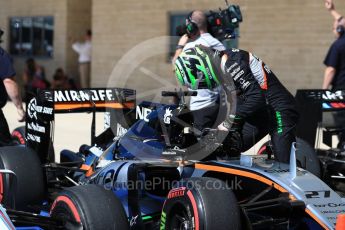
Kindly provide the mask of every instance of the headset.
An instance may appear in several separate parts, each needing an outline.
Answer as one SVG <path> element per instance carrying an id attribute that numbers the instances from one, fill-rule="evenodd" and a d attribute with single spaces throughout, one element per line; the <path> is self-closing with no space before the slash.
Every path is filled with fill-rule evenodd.
<path id="1" fill-rule="evenodd" d="M 344 34 L 345 30 L 344 26 L 341 24 L 340 24 L 343 19 L 343 16 L 340 16 L 337 20 L 338 26 L 336 28 L 336 32 L 341 36 Z"/>
<path id="2" fill-rule="evenodd" d="M 341 36 L 344 34 L 345 30 L 344 26 L 340 25 L 339 24 L 336 28 L 336 32 L 339 33 L 340 37 Z"/>
<path id="3" fill-rule="evenodd" d="M 197 25 L 192 19 L 192 15 L 194 11 L 193 11 L 189 13 L 186 19 L 186 30 L 188 37 L 190 37 L 196 35 L 199 31 L 199 29 Z"/>
<path id="4" fill-rule="evenodd" d="M 1 28 L 0 31 L 0 43 L 2 42 L 2 38 L 1 40 L 3 33 L 4 35 L 4 32 Z"/>

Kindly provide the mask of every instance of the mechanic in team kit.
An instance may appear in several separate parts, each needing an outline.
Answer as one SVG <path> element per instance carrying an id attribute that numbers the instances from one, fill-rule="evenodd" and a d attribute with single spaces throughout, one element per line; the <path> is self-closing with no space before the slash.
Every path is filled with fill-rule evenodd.
<path id="1" fill-rule="evenodd" d="M 263 137 L 269 133 L 272 140 L 273 150 L 276 160 L 285 163 L 289 163 L 291 144 L 296 141 L 295 134 L 295 129 L 298 119 L 298 112 L 296 111 L 294 98 L 288 91 L 279 81 L 273 72 L 268 68 L 266 64 L 253 54 L 243 50 L 234 49 L 223 51 L 216 51 L 203 46 L 197 46 L 186 50 L 180 54 L 175 63 L 175 74 L 181 84 L 187 85 L 193 89 L 203 88 L 214 89 L 220 84 L 229 98 L 237 89 L 239 95 L 235 114 L 230 114 L 224 122 L 224 128 L 230 131 L 223 143 L 225 147 L 227 143 L 242 142 L 243 139 L 243 145 L 239 151 L 244 151 L 248 149 Z M 234 84 L 229 84 L 229 79 L 234 82 Z"/>
<path id="2" fill-rule="evenodd" d="M 186 19 L 186 33 L 181 37 L 177 47 L 173 61 L 174 62 L 180 53 L 184 50 L 194 47 L 199 44 L 215 49 L 220 51 L 225 50 L 224 45 L 218 40 L 211 35 L 207 30 L 207 19 L 205 15 L 202 11 L 196 10 L 188 15 Z M 191 97 L 189 109 L 192 111 L 194 122 L 193 124 L 196 129 L 200 130 L 211 127 L 215 125 L 219 109 L 219 90 L 212 90 L 206 88 L 202 89 L 197 89 L 197 96 Z"/>
<path id="3" fill-rule="evenodd" d="M 331 88 L 333 91 L 345 89 L 345 27 L 345 20 L 341 15 L 336 13 L 334 15 L 333 33 L 334 33 L 337 39 L 333 43 L 330 48 L 324 61 L 325 67 L 324 78 L 323 82 L 322 89 L 327 89 Z M 345 130 L 345 111 L 339 111 L 334 114 L 334 119 L 337 126 Z M 345 148 L 345 131 L 343 131 L 338 134 L 339 140 L 338 148 L 344 150 Z M 334 6 L 330 8 L 334 10 Z M 330 1 L 332 6 L 334 4 Z"/>
<path id="4" fill-rule="evenodd" d="M 3 113 L 2 108 L 6 105 L 8 96 L 9 96 L 12 101 L 16 107 L 19 117 L 18 119 L 21 123 L 25 118 L 25 113 L 22 105 L 22 101 L 21 96 L 19 92 L 17 84 L 14 79 L 16 72 L 15 72 L 12 64 L 12 60 L 7 52 L 0 47 L 0 80 L 1 78 L 0 85 L 0 146 L 10 145 L 12 143 L 12 139 L 10 133 L 8 124 L 6 119 Z M 0 28 L 0 40 L 3 32 Z"/>

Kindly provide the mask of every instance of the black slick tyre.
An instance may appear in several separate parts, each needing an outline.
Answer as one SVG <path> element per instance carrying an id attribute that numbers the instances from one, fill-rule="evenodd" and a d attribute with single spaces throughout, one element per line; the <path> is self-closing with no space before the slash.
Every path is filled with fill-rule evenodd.
<path id="1" fill-rule="evenodd" d="M 45 181 L 40 161 L 36 153 L 32 150 L 23 146 L 9 146 L 0 148 L 0 168 L 10 170 L 15 173 L 17 180 L 16 190 L 14 193 L 9 189 L 11 189 L 9 176 L 5 174 L 0 174 L 0 184 L 1 202 L 7 207 L 13 207 L 15 201 L 15 207 L 18 209 L 26 209 L 25 207 L 28 205 L 42 204 L 41 203 L 45 195 Z"/>
<path id="2" fill-rule="evenodd" d="M 240 212 L 235 195 L 230 189 L 228 189 L 223 181 L 217 179 L 204 177 L 206 178 L 192 178 L 179 182 L 178 186 L 170 191 L 163 207 L 161 216 L 160 229 L 170 230 L 177 229 L 210 230 L 216 229 L 219 230 L 232 229 L 236 230 L 241 228 Z"/>
<path id="3" fill-rule="evenodd" d="M 121 203 L 117 198 L 112 191 L 106 190 L 102 187 L 97 185 L 82 185 L 69 188 L 61 192 L 55 200 L 51 207 L 51 217 L 62 221 L 64 225 L 64 229 L 72 230 L 76 229 L 91 230 L 101 230 L 105 229 L 114 230 L 125 230 L 129 229 L 129 225 L 125 211 Z"/>

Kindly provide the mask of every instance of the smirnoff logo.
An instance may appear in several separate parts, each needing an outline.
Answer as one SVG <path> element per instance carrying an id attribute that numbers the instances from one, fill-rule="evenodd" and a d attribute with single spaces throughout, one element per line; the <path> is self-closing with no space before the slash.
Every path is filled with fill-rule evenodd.
<path id="1" fill-rule="evenodd" d="M 117 95 L 115 95 L 115 91 L 111 89 L 94 89 L 92 90 L 56 90 L 54 96 L 55 102 L 68 102 L 72 101 L 79 102 L 87 102 L 91 100 L 94 101 L 115 101 L 115 98 L 117 98 Z"/>

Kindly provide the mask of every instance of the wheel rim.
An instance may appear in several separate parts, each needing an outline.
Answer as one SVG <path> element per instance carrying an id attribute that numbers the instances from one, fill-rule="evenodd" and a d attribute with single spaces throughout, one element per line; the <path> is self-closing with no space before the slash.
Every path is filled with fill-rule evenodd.
<path id="1" fill-rule="evenodd" d="M 190 207 L 182 204 L 178 204 L 174 207 L 172 208 L 171 213 L 171 220 L 169 225 L 169 229 L 176 230 L 186 230 L 195 229 L 194 226 L 194 217 L 192 214 Z"/>
<path id="2" fill-rule="evenodd" d="M 69 197 L 62 195 L 58 196 L 52 205 L 50 213 L 51 213 L 51 216 L 61 221 L 63 226 L 64 226 L 64 229 L 75 230 L 79 229 L 83 226 L 80 215 L 75 204 Z"/>
<path id="3" fill-rule="evenodd" d="M 71 211 L 64 208 L 58 208 L 58 209 L 54 211 L 53 217 L 57 220 L 61 221 L 61 223 L 64 229 L 73 230 L 80 230 L 82 226 L 82 224 L 81 223 L 76 221 L 72 213 L 69 212 Z"/>

